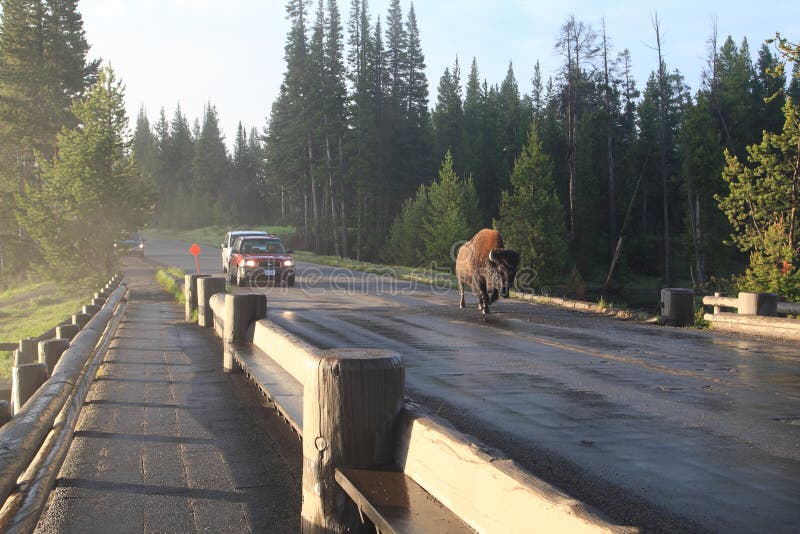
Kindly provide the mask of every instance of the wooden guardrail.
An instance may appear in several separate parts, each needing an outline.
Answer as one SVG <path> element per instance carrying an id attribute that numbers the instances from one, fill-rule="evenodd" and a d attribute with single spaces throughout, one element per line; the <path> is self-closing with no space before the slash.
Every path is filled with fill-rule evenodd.
<path id="1" fill-rule="evenodd" d="M 49 377 L 21 407 L 11 420 L 0 429 L 0 502 L 4 503 L 0 512 L 0 529 L 4 532 L 31 532 L 35 526 L 70 443 L 80 409 L 96 372 L 96 367 L 124 311 L 127 286 L 119 284 L 120 278 L 115 278 L 111 283 L 115 288 L 94 315 L 72 339 L 67 349 L 60 355 Z"/>
<path id="2" fill-rule="evenodd" d="M 304 532 L 365 531 L 364 515 L 382 532 L 528 532 L 532 530 L 582 532 L 636 532 L 635 528 L 612 524 L 595 511 L 520 468 L 512 461 L 486 449 L 475 440 L 403 399 L 403 358 L 390 352 L 361 349 L 318 350 L 265 319 L 266 295 L 216 295 L 208 299 L 216 321 L 222 317 L 224 367 L 228 371 L 244 370 L 303 440 L 304 457 L 302 522 Z"/>
<path id="3" fill-rule="evenodd" d="M 713 306 L 713 313 L 704 313 L 704 319 L 710 322 L 714 328 L 730 331 L 753 334 L 779 339 L 800 339 L 800 321 L 778 316 L 785 315 L 800 315 L 800 304 L 781 302 L 776 294 L 770 293 L 740 292 L 737 297 L 725 297 L 718 293 L 713 296 L 707 296 L 703 298 L 703 304 L 707 306 Z M 724 309 L 736 309 L 735 313 L 722 311 Z"/>

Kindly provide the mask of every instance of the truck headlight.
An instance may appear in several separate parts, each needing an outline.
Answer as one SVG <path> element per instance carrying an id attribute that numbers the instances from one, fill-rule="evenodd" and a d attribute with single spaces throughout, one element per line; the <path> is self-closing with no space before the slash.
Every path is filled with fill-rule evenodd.
<path id="1" fill-rule="evenodd" d="M 247 267 L 252 267 L 256 266 L 256 261 L 254 260 L 246 260 L 244 264 Z"/>
<path id="2" fill-rule="evenodd" d="M 289 259 L 284 261 L 284 266 L 286 267 L 290 267 L 294 265 L 294 264 L 293 260 Z"/>

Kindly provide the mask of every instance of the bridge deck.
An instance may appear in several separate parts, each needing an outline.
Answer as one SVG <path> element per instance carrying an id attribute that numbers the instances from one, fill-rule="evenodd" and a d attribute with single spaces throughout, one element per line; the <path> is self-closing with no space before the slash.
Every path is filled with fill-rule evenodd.
<path id="1" fill-rule="evenodd" d="M 153 269 L 133 258 L 126 273 L 132 291 L 128 311 L 88 397 L 75 433 L 75 439 L 38 528 L 39 532 L 95 532 L 192 531 L 231 532 L 266 531 L 299 531 L 301 456 L 300 443 L 287 425 L 268 408 L 265 399 L 241 376 L 223 375 L 221 367 L 221 346 L 210 330 L 203 330 L 182 323 L 183 309 L 170 302 L 168 295 L 155 286 Z"/>

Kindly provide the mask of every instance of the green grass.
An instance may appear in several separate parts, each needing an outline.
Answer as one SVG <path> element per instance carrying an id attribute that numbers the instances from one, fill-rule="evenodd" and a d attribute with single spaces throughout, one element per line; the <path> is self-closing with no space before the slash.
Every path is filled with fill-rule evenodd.
<path id="1" fill-rule="evenodd" d="M 451 273 L 434 273 L 423 268 L 372 263 L 334 256 L 319 255 L 306 251 L 294 251 L 295 260 L 348 269 L 371 272 L 384 272 L 389 271 L 400 280 L 407 280 L 439 285 L 449 285 L 454 283 L 456 279 Z M 157 236 L 170 237 L 212 246 L 219 246 L 225 234 L 230 228 L 214 226 L 190 230 L 150 229 L 149 233 Z M 254 226 L 247 229 L 264 231 L 275 234 L 284 239 L 291 237 L 294 233 L 294 228 L 289 226 Z"/>
<path id="2" fill-rule="evenodd" d="M 158 283 L 168 291 L 178 303 L 183 304 L 185 303 L 185 298 L 182 287 L 178 280 L 183 280 L 185 274 L 182 270 L 175 267 L 170 267 L 166 269 L 160 268 L 156 274 L 156 279 Z"/>
<path id="3" fill-rule="evenodd" d="M 400 280 L 407 280 L 442 286 L 450 286 L 457 281 L 453 274 L 445 272 L 433 272 L 422 267 L 413 267 L 373 263 L 335 256 L 327 256 L 315 254 L 307 251 L 295 251 L 294 258 L 298 261 L 313 263 L 353 270 L 378 273 L 390 273 Z"/>
<path id="4" fill-rule="evenodd" d="M 0 293 L 0 341 L 7 343 L 15 343 L 24 338 L 39 336 L 79 311 L 81 306 L 87 302 L 87 297 L 78 297 L 72 294 L 58 292 L 53 284 L 44 282 L 21 283 Z M 12 351 L 0 351 L 0 376 L 9 377 L 12 364 Z"/>

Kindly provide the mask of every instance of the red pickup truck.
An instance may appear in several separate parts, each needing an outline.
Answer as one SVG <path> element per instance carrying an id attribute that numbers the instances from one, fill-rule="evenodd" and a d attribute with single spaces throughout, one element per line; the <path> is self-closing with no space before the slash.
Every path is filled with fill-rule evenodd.
<path id="1" fill-rule="evenodd" d="M 291 249 L 286 249 L 280 238 L 273 236 L 243 236 L 236 239 L 231 249 L 229 264 L 227 269 L 230 281 L 238 286 L 242 285 L 247 281 L 251 284 L 259 285 L 271 282 L 279 282 L 292 287 L 295 283 L 295 267 Z"/>

